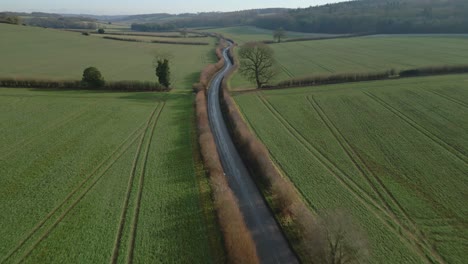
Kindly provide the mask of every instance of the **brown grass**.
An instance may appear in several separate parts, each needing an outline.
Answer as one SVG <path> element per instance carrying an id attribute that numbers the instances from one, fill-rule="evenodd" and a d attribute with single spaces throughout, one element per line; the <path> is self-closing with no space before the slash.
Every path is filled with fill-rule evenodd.
<path id="1" fill-rule="evenodd" d="M 202 72 L 200 78 L 200 82 L 194 85 L 197 93 L 195 102 L 200 149 L 206 170 L 210 177 L 210 181 L 213 192 L 213 197 L 217 213 L 219 224 L 223 233 L 228 262 L 231 263 L 259 263 L 255 245 L 251 234 L 246 225 L 242 214 L 239 208 L 238 202 L 229 186 L 220 161 L 212 132 L 209 124 L 207 108 L 206 91 L 210 80 L 214 75 L 218 71 L 223 67 L 224 61 L 221 56 L 222 42 L 216 52 L 220 61 L 215 64 L 207 66 Z"/>
<path id="2" fill-rule="evenodd" d="M 270 195 L 272 199 L 270 205 L 278 218 L 292 245 L 296 250 L 302 260 L 308 259 L 303 249 L 307 248 L 308 241 L 307 237 L 303 235 L 312 232 L 314 216 L 291 181 L 283 176 L 270 158 L 269 152 L 263 144 L 251 131 L 242 116 L 234 100 L 230 95 L 227 82 L 229 78 L 225 78 L 223 82 L 222 101 L 222 107 L 230 127 L 234 139 L 244 161 L 253 173 L 254 180 L 260 185 L 262 190 L 266 195 Z M 233 54 L 233 49 L 230 49 L 230 55 L 235 62 L 235 66 L 229 75 L 231 75 L 237 70 L 238 62 Z"/>

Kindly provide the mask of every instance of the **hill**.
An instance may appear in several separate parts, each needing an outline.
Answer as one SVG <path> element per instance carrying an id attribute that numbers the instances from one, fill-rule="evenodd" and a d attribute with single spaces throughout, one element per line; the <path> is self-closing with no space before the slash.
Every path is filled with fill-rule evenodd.
<path id="1" fill-rule="evenodd" d="M 179 19 L 154 22 L 167 28 L 200 27 L 225 27 L 246 25 L 269 29 L 274 29 L 282 27 L 290 31 L 295 31 L 317 33 L 332 33 L 336 34 L 351 33 L 468 33 L 468 2 L 464 0 L 358 0 L 298 9 L 261 9 L 222 13 L 203 13 Z M 141 24 L 138 30 L 142 30 Z"/>
<path id="2" fill-rule="evenodd" d="M 253 22 L 256 26 L 273 29 L 281 26 L 288 30 L 296 31 L 326 33 L 359 33 L 364 32 L 377 33 L 468 33 L 468 1 L 462 0 L 359 0 L 321 6 L 292 10 L 286 15 L 278 15 L 258 18 Z"/>

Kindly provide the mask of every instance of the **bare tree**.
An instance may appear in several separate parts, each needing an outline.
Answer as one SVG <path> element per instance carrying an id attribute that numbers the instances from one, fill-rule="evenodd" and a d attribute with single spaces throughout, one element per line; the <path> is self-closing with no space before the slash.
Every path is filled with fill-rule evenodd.
<path id="1" fill-rule="evenodd" d="M 276 72 L 275 67 L 274 52 L 270 47 L 263 43 L 255 42 L 250 42 L 243 45 L 239 50 L 240 64 L 240 73 L 250 81 L 255 83 L 259 89 L 270 81 L 274 77 Z"/>
<path id="2" fill-rule="evenodd" d="M 179 31 L 182 36 L 182 37 L 186 38 L 188 36 L 188 32 L 187 28 L 182 28 L 184 29 L 180 29 L 180 31 Z"/>
<path id="3" fill-rule="evenodd" d="M 365 263 L 369 256 L 368 242 L 364 231 L 354 223 L 351 216 L 340 210 L 325 211 L 318 217 L 308 217 L 310 225 L 302 228 L 302 232 L 306 239 L 307 243 L 307 250 L 312 263 L 321 264 L 346 264 Z"/>
<path id="4" fill-rule="evenodd" d="M 287 37 L 286 32 L 281 26 L 280 28 L 276 29 L 273 34 L 274 39 L 277 40 L 278 43 L 280 43 L 282 39 Z"/>

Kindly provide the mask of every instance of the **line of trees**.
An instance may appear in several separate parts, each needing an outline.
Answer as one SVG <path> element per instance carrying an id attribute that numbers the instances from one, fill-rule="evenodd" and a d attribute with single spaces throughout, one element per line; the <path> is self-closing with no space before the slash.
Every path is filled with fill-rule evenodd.
<path id="1" fill-rule="evenodd" d="M 47 17 L 43 18 L 39 17 L 33 17 L 35 18 L 26 19 L 25 22 L 29 25 L 34 26 L 51 28 L 66 29 L 85 29 L 94 30 L 98 28 L 97 23 L 93 20 L 81 18 L 55 17 Z"/>
<path id="2" fill-rule="evenodd" d="M 143 31 L 161 31 L 178 28 L 191 27 L 219 27 L 247 25 L 274 30 L 281 27 L 289 31 L 320 33 L 350 34 L 357 33 L 468 33 L 468 0 L 448 0 L 444 1 L 436 0 L 361 0 L 359 1 L 350 1 L 334 4 L 289 10 L 283 9 L 272 10 L 268 13 L 257 10 L 223 13 L 205 13 L 166 22 L 147 24 L 135 24 L 131 29 Z"/>
<path id="3" fill-rule="evenodd" d="M 156 82 L 131 80 L 127 81 L 106 81 L 100 71 L 95 67 L 89 67 L 84 70 L 81 81 L 75 80 L 56 80 L 38 79 L 16 78 L 0 78 L 0 87 L 15 88 L 26 88 L 49 89 L 74 89 L 97 90 L 122 91 L 166 91 L 170 90 L 170 79 L 169 61 L 167 60 L 162 61 L 162 67 L 158 69 L 156 74 L 159 78 L 160 83 Z"/>
<path id="4" fill-rule="evenodd" d="M 16 16 L 2 15 L 0 15 L 0 23 L 12 24 L 16 25 L 21 24 L 21 20 L 20 17 Z"/>
<path id="5" fill-rule="evenodd" d="M 261 88 L 272 89 L 282 88 L 303 87 L 321 85 L 342 83 L 379 80 L 413 77 L 438 75 L 453 74 L 459 74 L 468 73 L 468 65 L 440 65 L 438 66 L 431 66 L 397 71 L 393 69 L 385 71 L 361 73 L 346 73 L 326 75 L 319 75 L 297 78 L 292 79 L 280 82 L 276 85 L 264 86 Z"/>

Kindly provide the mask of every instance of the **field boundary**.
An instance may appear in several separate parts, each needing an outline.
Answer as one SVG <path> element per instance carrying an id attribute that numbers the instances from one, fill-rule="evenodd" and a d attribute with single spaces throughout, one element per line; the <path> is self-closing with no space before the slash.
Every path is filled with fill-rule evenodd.
<path id="1" fill-rule="evenodd" d="M 349 83 L 373 81 L 384 80 L 395 80 L 405 78 L 436 76 L 459 74 L 468 74 L 468 65 L 441 65 L 437 66 L 424 67 L 404 70 L 398 72 L 393 69 L 379 72 L 348 73 L 344 73 L 324 75 L 309 76 L 282 81 L 274 85 L 270 85 L 262 87 L 261 90 L 269 90 L 284 89 L 304 87 L 310 87 L 335 84 Z"/>
<path id="2" fill-rule="evenodd" d="M 0 87 L 9 88 L 17 88 L 21 89 L 28 88 L 58 90 L 78 90 L 101 91 L 136 92 L 165 92 L 171 90 L 171 88 L 164 87 L 157 82 L 133 80 L 117 81 L 106 81 L 104 86 L 99 88 L 89 87 L 83 84 L 81 80 L 65 80 L 45 79 L 23 78 L 18 78 L 0 77 Z"/>

